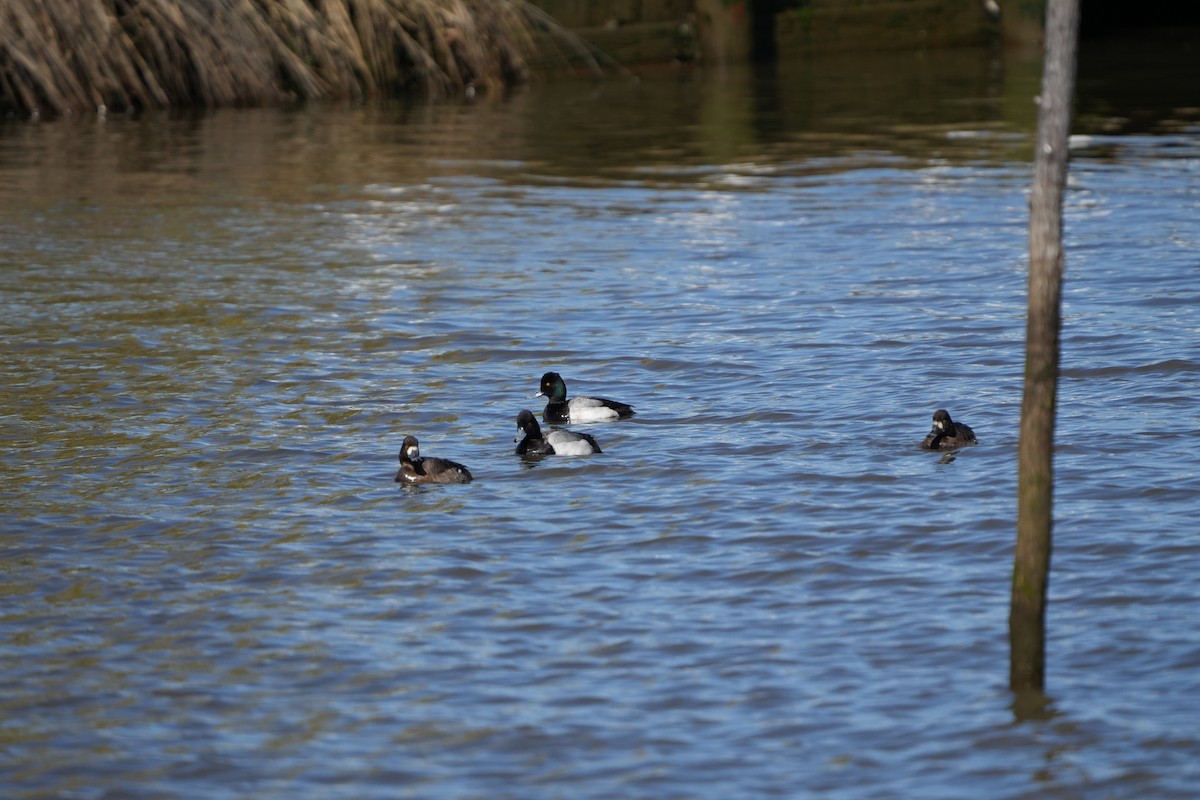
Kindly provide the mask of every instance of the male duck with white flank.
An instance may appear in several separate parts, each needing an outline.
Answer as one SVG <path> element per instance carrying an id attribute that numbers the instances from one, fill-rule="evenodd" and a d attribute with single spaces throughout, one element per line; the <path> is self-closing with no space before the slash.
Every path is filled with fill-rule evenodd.
<path id="1" fill-rule="evenodd" d="M 942 408 L 933 413 L 933 426 L 930 432 L 921 444 L 921 448 L 935 450 L 948 450 L 955 449 L 964 445 L 978 443 L 974 431 L 966 424 L 952 420 L 948 412 Z"/>
<path id="2" fill-rule="evenodd" d="M 537 420 L 529 410 L 522 410 L 517 418 L 517 425 L 523 438 L 513 440 L 519 442 L 516 448 L 517 455 L 547 455 L 554 454 L 567 456 L 586 455 L 603 452 L 592 435 L 555 429 L 543 435 Z"/>
<path id="3" fill-rule="evenodd" d="M 540 390 L 534 397 L 546 396 L 548 401 L 542 416 L 546 423 L 577 423 L 614 421 L 632 416 L 635 412 L 631 405 L 603 398 L 585 397 L 575 397 L 568 400 L 565 381 L 558 372 L 547 372 L 541 377 Z"/>
<path id="4" fill-rule="evenodd" d="M 467 483 L 472 480 L 472 475 L 465 465 L 445 459 L 420 456 L 418 440 L 415 436 L 408 435 L 404 440 L 399 454 L 400 468 L 395 477 L 395 482 L 407 484 L 436 484 Z"/>

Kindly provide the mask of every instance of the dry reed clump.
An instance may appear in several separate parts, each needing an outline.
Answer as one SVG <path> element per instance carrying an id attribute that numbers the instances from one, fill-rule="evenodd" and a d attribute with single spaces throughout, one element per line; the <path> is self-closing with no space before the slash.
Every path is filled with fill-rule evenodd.
<path id="1" fill-rule="evenodd" d="M 525 80 L 533 26 L 546 27 L 545 17 L 521 0 L 0 0 L 0 111 L 11 114 L 65 113 L 191 105 L 214 106 L 270 104 L 295 100 L 363 98 L 392 95 L 418 88 L 433 96 L 454 96 L 468 89 L 489 90 Z"/>

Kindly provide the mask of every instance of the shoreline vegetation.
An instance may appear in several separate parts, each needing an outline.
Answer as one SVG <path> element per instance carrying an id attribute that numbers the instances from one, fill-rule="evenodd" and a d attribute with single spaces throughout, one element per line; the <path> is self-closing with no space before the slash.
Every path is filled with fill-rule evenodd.
<path id="1" fill-rule="evenodd" d="M 374 99 L 417 93 L 434 98 L 470 97 L 528 81 L 535 32 L 545 31 L 563 42 L 597 72 L 600 68 L 584 42 L 531 4 L 518 0 L 0 0 L 0 114 L 10 117 L 139 111 L 152 108 L 274 105 L 309 101 Z"/>

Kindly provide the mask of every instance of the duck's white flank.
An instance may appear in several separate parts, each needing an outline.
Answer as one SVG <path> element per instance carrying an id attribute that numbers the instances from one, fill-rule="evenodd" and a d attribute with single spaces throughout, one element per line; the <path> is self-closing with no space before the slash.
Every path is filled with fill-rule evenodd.
<path id="1" fill-rule="evenodd" d="M 616 410 L 604 405 L 599 399 L 588 397 L 577 397 L 568 400 L 568 411 L 571 422 L 590 422 L 611 421 L 619 419 L 619 414 Z"/>
<path id="2" fill-rule="evenodd" d="M 568 431 L 549 431 L 545 436 L 545 440 L 553 447 L 556 454 L 568 456 L 591 455 L 595 451 L 589 440 L 578 438 Z"/>

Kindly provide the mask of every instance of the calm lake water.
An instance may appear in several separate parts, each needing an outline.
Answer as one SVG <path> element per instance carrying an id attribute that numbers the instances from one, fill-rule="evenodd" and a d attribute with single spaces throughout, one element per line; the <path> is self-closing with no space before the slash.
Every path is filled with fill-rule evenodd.
<path id="1" fill-rule="evenodd" d="M 637 82 L 557 82 L 471 106 L 232 111 L 200 115 L 4 123 L 0 128 L 0 476 L 0 793 L 7 797 L 501 798 L 1192 798 L 1200 784 L 1200 112 L 1170 58 L 1133 74 L 1116 55 L 1085 57 L 1068 208 L 1068 273 L 1058 429 L 1055 555 L 1049 618 L 1048 705 L 1026 714 L 1007 691 L 1007 618 L 1015 525 L 1015 459 L 1023 364 L 1027 207 L 1037 58 L 970 51 L 810 61 L 767 71 L 659 71 Z M 633 420 L 590 426 L 603 455 L 524 462 L 513 454 L 514 422 L 548 369 L 561 371 L 572 394 L 599 394 L 635 404 Z M 468 486 L 405 488 L 392 483 L 404 435 L 418 435 L 424 453 L 468 463 L 477 479 Z M 950 457 L 916 449 L 937 407 L 974 426 L 981 444 Z"/>

